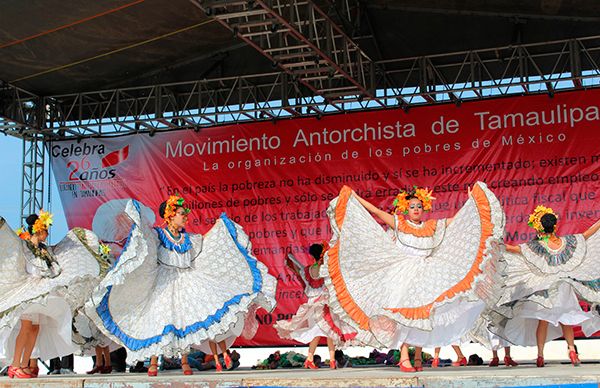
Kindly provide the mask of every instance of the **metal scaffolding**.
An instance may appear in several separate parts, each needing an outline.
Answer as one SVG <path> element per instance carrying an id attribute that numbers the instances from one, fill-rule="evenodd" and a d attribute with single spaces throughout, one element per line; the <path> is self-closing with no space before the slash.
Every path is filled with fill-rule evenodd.
<path id="1" fill-rule="evenodd" d="M 40 209 L 47 209 L 47 202 L 44 201 L 45 189 L 45 167 L 46 153 L 45 140 L 42 135 L 34 135 L 22 140 L 23 144 L 22 180 L 21 203 L 21 212 L 22 224 L 25 225 L 25 218 L 30 214 L 39 212 Z"/>
<path id="2" fill-rule="evenodd" d="M 242 76 L 49 96 L 38 96 L 8 84 L 0 84 L 0 132 L 24 139 L 23 168 L 23 213 L 38 209 L 43 205 L 45 142 L 98 137 L 187 129 L 198 130 L 203 127 L 255 121 L 277 120 L 302 116 L 318 116 L 358 110 L 400 107 L 407 110 L 415 106 L 452 102 L 458 105 L 462 102 L 501 96 L 547 93 L 551 96 L 558 90 L 575 90 L 600 86 L 600 36 L 540 43 L 508 46 L 419 57 L 371 62 L 358 48 L 354 57 L 335 56 L 332 51 L 354 45 L 344 36 L 332 46 L 326 46 L 326 37 L 318 38 L 318 44 L 294 50 L 284 44 L 275 45 L 275 39 L 288 39 L 287 45 L 296 45 L 308 38 L 318 23 L 323 23 L 316 32 L 335 31 L 328 19 L 306 3 L 301 11 L 299 2 L 294 8 L 276 7 L 277 2 L 254 2 L 253 8 L 245 11 L 243 18 L 230 9 L 235 4 L 248 1 L 202 2 L 203 7 L 218 16 L 246 40 L 252 40 L 259 50 L 270 52 L 280 71 Z M 304 24 L 293 25 L 293 30 L 282 20 L 298 20 L 298 13 L 313 12 L 315 19 L 310 29 Z M 264 24 L 259 28 L 256 20 L 247 15 L 251 10 L 262 16 Z M 330 88 L 336 83 L 353 86 L 344 92 L 340 89 L 334 93 Z M 319 69 L 317 73 L 299 72 L 310 68 Z"/>
<path id="3" fill-rule="evenodd" d="M 421 105 L 482 99 L 501 96 L 541 93 L 553 94 L 557 90 L 597 87 L 600 83 L 600 36 L 579 39 L 511 46 L 419 57 L 380 61 L 376 65 L 382 70 L 378 72 L 373 96 L 349 95 L 334 101 L 321 94 L 312 93 L 298 79 L 283 71 L 232 77 L 50 96 L 39 98 L 30 95 L 25 99 L 11 101 L 12 106 L 30 106 L 33 113 L 36 106 L 42 110 L 36 117 L 44 117 L 39 126 L 32 123 L 31 112 L 26 125 L 7 125 L 2 130 L 8 134 L 21 137 L 40 133 L 47 139 L 58 140 L 164 131 L 185 128 L 191 129 L 233 123 L 284 119 L 299 116 L 316 116 L 365 109 L 400 107 L 406 109 Z M 21 124 L 25 117 L 11 115 L 25 110 L 12 108 L 4 118 Z"/>
<path id="4" fill-rule="evenodd" d="M 240 0 L 191 0 L 194 4 L 201 8 L 208 16 L 212 17 L 238 37 L 270 60 L 274 67 L 278 67 L 296 81 L 303 85 L 311 92 L 335 103 L 343 96 L 356 95 L 370 98 L 374 97 L 375 83 L 375 64 L 356 43 L 351 40 L 323 11 L 310 0 L 258 0 L 254 1 Z"/>

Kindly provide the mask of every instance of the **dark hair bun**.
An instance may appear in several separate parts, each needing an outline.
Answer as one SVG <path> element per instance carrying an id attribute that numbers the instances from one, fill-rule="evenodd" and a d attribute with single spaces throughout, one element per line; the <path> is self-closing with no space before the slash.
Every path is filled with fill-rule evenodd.
<path id="1" fill-rule="evenodd" d="M 39 216 L 36 214 L 31 214 L 26 218 L 26 222 L 29 226 L 33 226 L 36 221 L 38 220 Z"/>
<path id="2" fill-rule="evenodd" d="M 160 217 L 164 219 L 165 215 L 165 213 L 167 205 L 167 201 L 165 201 L 161 203 L 159 207 L 159 213 Z"/>
<path id="3" fill-rule="evenodd" d="M 33 226 L 38 219 L 40 217 L 36 214 L 30 214 L 26 219 L 26 223 L 28 224 L 28 228 L 27 229 L 30 234 L 33 234 Z"/>
<path id="4" fill-rule="evenodd" d="M 312 244 L 309 248 L 309 254 L 315 258 L 316 260 L 320 259 L 321 255 L 323 251 L 323 245 L 321 244 Z"/>
<path id="5" fill-rule="evenodd" d="M 557 217 L 553 214 L 544 214 L 540 219 L 543 228 L 545 233 L 552 233 L 555 231 L 555 227 L 557 222 Z"/>

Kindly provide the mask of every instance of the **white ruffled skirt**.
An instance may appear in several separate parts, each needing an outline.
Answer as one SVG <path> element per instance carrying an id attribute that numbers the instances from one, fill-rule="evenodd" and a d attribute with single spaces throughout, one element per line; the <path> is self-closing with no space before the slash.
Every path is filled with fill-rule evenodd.
<path id="1" fill-rule="evenodd" d="M 317 337 L 322 337 L 331 338 L 338 349 L 355 343 L 356 331 L 350 326 L 346 324 L 333 314 L 332 314 L 328 305 L 326 295 L 322 293 L 309 299 L 308 301 L 300 306 L 292 319 L 279 321 L 274 325 L 280 338 L 288 339 L 292 339 L 301 343 L 307 344 Z"/>
<path id="2" fill-rule="evenodd" d="M 117 262 L 115 268 L 108 273 L 86 306 L 86 314 L 103 333 L 113 341 L 126 347 L 128 351 L 128 362 L 145 359 L 154 355 L 176 356 L 189 351 L 193 344 L 201 346 L 209 341 L 216 342 L 238 336 L 256 304 L 271 310 L 275 304 L 276 279 L 268 274 L 266 266 L 251 256 L 251 245 L 240 227 L 223 215 L 204 237 L 202 247 L 191 268 L 181 268 L 157 264 L 157 258 L 152 256 L 152 231 L 144 228 L 136 211 L 128 205 L 128 211 L 135 223 L 128 241 L 128 245 Z"/>
<path id="3" fill-rule="evenodd" d="M 31 357 L 45 360 L 68 355 L 76 351 L 71 340 L 71 324 L 72 318 L 70 306 L 63 297 L 48 295 L 32 303 L 24 303 L 20 308 L 20 315 L 13 314 L 10 325 L 3 321 L 5 325 L 0 331 L 0 359 L 12 361 L 14 354 L 16 339 L 21 327 L 21 320 L 30 320 L 35 325 L 39 325 L 39 332 L 33 352 Z"/>
<path id="4" fill-rule="evenodd" d="M 442 243 L 419 256 L 410 255 L 405 248 L 393 240 L 353 196 L 349 188 L 344 188 L 328 209 L 334 237 L 320 272 L 327 288 L 332 312 L 356 330 L 359 336 L 368 330 L 383 347 L 395 348 L 403 343 L 427 347 L 458 344 L 472 329 L 481 312 L 488 306 L 497 303 L 502 291 L 496 265 L 501 256 L 500 241 L 503 233 L 504 219 L 498 200 L 482 183 L 474 187 L 472 195 L 447 228 Z"/>
<path id="5" fill-rule="evenodd" d="M 377 337 L 381 342 L 386 344 L 390 348 L 398 348 L 405 343 L 412 346 L 427 347 L 438 347 L 461 344 L 465 341 L 471 329 L 486 306 L 482 301 L 469 302 L 457 300 L 456 302 L 443 305 L 437 308 L 435 314 L 431 317 L 432 330 L 424 330 L 415 328 L 403 327 L 399 329 L 396 324 L 388 320 L 382 322 L 382 320 L 376 320 L 372 321 L 372 329 L 378 333 Z M 388 328 L 384 322 L 387 322 Z"/>
<path id="6" fill-rule="evenodd" d="M 562 330 L 560 325 L 580 325 L 593 318 L 591 313 L 583 311 L 575 293 L 570 285 L 566 283 L 561 283 L 557 288 L 548 295 L 534 295 L 525 300 L 517 302 L 513 309 L 513 318 L 508 320 L 504 329 L 504 337 L 513 344 L 523 346 L 534 346 L 537 344 L 536 337 L 536 332 L 539 320 L 541 320 L 549 322 L 548 333 L 546 341 L 550 341 L 562 337 Z"/>

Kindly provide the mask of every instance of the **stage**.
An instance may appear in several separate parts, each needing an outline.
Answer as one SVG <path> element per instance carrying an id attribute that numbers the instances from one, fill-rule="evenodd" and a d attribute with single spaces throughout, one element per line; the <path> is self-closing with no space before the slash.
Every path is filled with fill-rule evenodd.
<path id="1" fill-rule="evenodd" d="M 42 377 L 35 380 L 12 380 L 6 377 L 0 378 L 0 388 L 19 387 L 78 388 L 88 387 L 99 388 L 108 388 L 183 387 L 187 388 L 204 387 L 271 387 L 292 386 L 315 387 L 378 387 L 385 386 L 443 388 L 464 387 L 468 388 L 491 387 L 537 387 L 546 386 L 566 388 L 596 388 L 600 386 L 600 364 L 586 364 L 576 368 L 566 364 L 554 363 L 538 369 L 532 364 L 511 368 L 502 367 L 492 368 L 485 366 L 472 366 L 460 368 L 447 367 L 434 370 L 426 368 L 424 372 L 414 373 L 401 373 L 397 368 L 383 367 L 348 368 L 331 371 L 327 369 L 313 371 L 298 369 L 282 369 L 263 371 L 244 369 L 218 374 L 213 371 L 207 372 L 198 372 L 192 376 L 184 376 L 179 372 L 172 371 L 164 372 L 155 378 L 150 378 L 143 374 L 120 374 L 87 376 L 83 375 Z"/>

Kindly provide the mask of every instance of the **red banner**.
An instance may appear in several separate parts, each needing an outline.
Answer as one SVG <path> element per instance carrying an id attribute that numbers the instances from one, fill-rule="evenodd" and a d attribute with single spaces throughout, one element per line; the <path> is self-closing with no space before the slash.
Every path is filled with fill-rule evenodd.
<path id="1" fill-rule="evenodd" d="M 158 205 L 176 190 L 184 196 L 192 209 L 188 230 L 204 234 L 223 210 L 246 229 L 253 244 L 253 253 L 280 279 L 277 294 L 278 306 L 272 314 L 263 312 L 256 315 L 263 327 L 252 341 L 239 342 L 245 345 L 275 345 L 289 343 L 278 338 L 272 325 L 276 320 L 289 318 L 305 299 L 301 285 L 284 264 L 286 253 L 294 253 L 301 261 L 308 261 L 307 246 L 331 237 L 325 210 L 343 184 L 351 186 L 362 196 L 385 209 L 391 209 L 392 199 L 400 188 L 417 185 L 433 188 L 437 199 L 430 217 L 451 217 L 466 199 L 467 186 L 478 180 L 486 182 L 499 198 L 507 214 L 506 241 L 512 244 L 522 243 L 534 237 L 534 231 L 527 226 L 527 215 L 540 203 L 550 206 L 560 215 L 559 234 L 582 232 L 600 217 L 599 180 L 599 160 L 600 90 L 556 94 L 553 98 L 544 95 L 508 98 L 466 103 L 458 107 L 452 104 L 415 108 L 409 110 L 393 109 L 330 116 L 204 128 L 199 131 L 175 131 L 146 135 L 53 143 L 50 150 L 54 169 L 69 226 L 93 227 L 103 238 L 123 236 L 115 220 L 119 199 L 136 198 L 157 215 Z"/>

